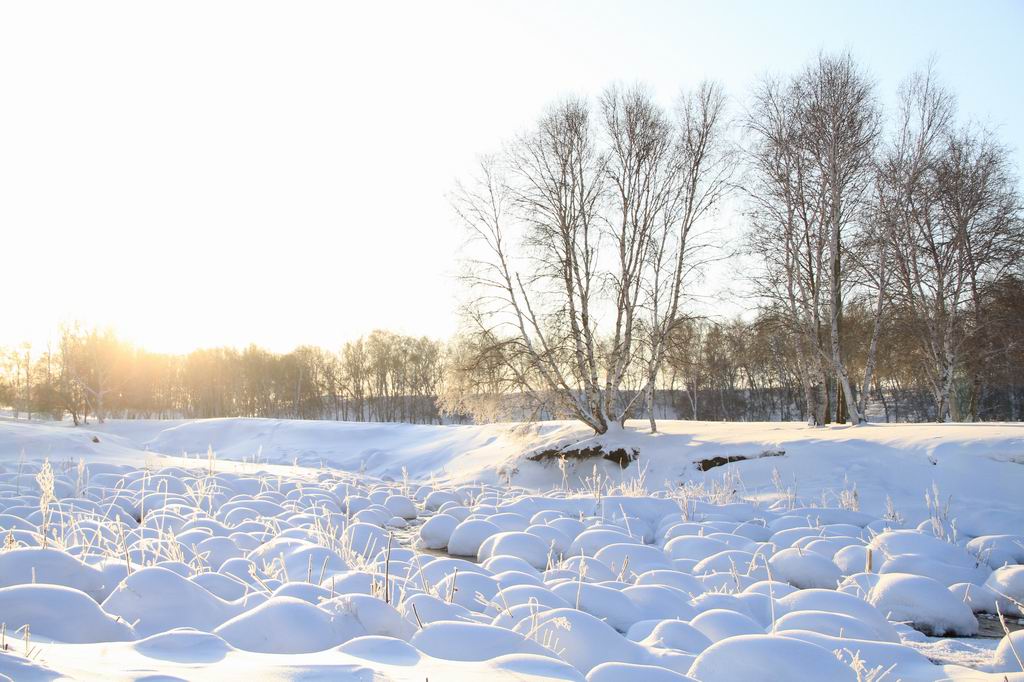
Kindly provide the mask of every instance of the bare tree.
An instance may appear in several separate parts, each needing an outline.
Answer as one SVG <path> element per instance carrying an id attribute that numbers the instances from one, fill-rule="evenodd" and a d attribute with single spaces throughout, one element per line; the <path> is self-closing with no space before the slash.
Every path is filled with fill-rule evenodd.
<path id="1" fill-rule="evenodd" d="M 601 382 L 595 312 L 600 285 L 598 268 L 599 202 L 602 198 L 605 160 L 596 148 L 588 106 L 583 100 L 567 100 L 550 108 L 533 131 L 521 137 L 506 156 L 507 172 L 492 158 L 484 161 L 474 186 L 459 186 L 454 197 L 455 210 L 482 251 L 482 257 L 470 260 L 465 281 L 477 292 L 467 316 L 478 326 L 476 332 L 504 339 L 510 335 L 495 331 L 507 328 L 514 340 L 509 348 L 528 358 L 527 370 L 516 375 L 519 389 L 539 402 L 552 397 L 558 406 L 602 434 L 609 429 L 608 405 Z M 519 258 L 509 232 L 520 227 L 520 243 L 527 253 Z M 522 260 L 530 266 L 525 275 L 516 265 Z"/>
<path id="2" fill-rule="evenodd" d="M 683 99 L 677 126 L 642 87 L 609 87 L 599 100 L 600 135 L 585 100 L 567 99 L 549 109 L 530 133 L 520 136 L 503 157 L 486 159 L 473 186 L 459 186 L 454 198 L 456 211 L 474 238 L 477 255 L 469 259 L 466 280 L 475 295 L 465 315 L 480 339 L 491 339 L 479 349 L 503 360 L 503 369 L 519 391 L 540 408 L 579 419 L 600 433 L 619 428 L 643 400 L 653 416 L 653 396 L 669 333 L 682 319 L 680 308 L 691 249 L 688 240 L 694 225 L 708 212 L 724 191 L 726 171 L 720 140 L 724 98 L 719 87 L 707 84 Z"/>
<path id="3" fill-rule="evenodd" d="M 896 131 L 879 164 L 877 180 L 878 192 L 878 223 L 882 228 L 883 249 L 892 250 L 892 265 L 899 290 L 888 294 L 898 301 L 906 303 L 916 300 L 921 291 L 912 282 L 921 272 L 913 263 L 917 254 L 917 242 L 912 226 L 916 220 L 915 215 L 931 201 L 927 198 L 929 183 L 927 179 L 940 155 L 944 137 L 948 135 L 954 117 L 955 103 L 953 96 L 938 84 L 932 63 L 925 71 L 913 74 L 901 84 L 899 94 L 899 116 Z M 918 324 L 937 333 L 938 327 L 920 318 Z M 935 350 L 943 344 L 939 343 L 927 345 Z M 914 311 L 913 304 L 907 310 Z"/>
<path id="4" fill-rule="evenodd" d="M 1006 150 L 988 132 L 976 126 L 957 127 L 953 121 L 953 97 L 939 89 L 930 74 L 911 81 L 904 95 L 906 141 L 902 142 L 917 163 L 898 163 L 900 156 L 889 164 L 889 186 L 904 194 L 897 206 L 897 222 L 893 242 L 899 284 L 898 297 L 911 320 L 926 360 L 924 368 L 932 393 L 936 420 L 960 419 L 959 407 L 953 399 L 953 387 L 965 343 L 970 333 L 970 307 L 982 313 L 982 294 L 986 283 L 997 281 L 1020 262 L 1022 243 L 1019 195 Z"/>
<path id="5" fill-rule="evenodd" d="M 86 408 L 83 420 L 87 421 L 89 412 L 93 413 L 99 423 L 104 423 L 107 413 L 107 399 L 115 392 L 118 381 L 118 364 L 124 359 L 123 346 L 112 331 L 93 329 L 87 332 L 75 326 L 63 329 L 61 343 L 62 375 L 65 379 L 64 398 L 66 407 L 71 410 L 74 419 L 76 412 L 73 406 L 80 397 Z"/>
<path id="6" fill-rule="evenodd" d="M 876 150 L 881 130 L 881 114 L 874 95 L 874 86 L 848 53 L 838 56 L 820 55 L 800 76 L 798 86 L 805 100 L 802 138 L 812 160 L 824 201 L 822 217 L 828 236 L 829 332 L 832 364 L 838 385 L 836 419 L 843 422 L 847 412 L 851 423 L 864 421 L 858 410 L 842 348 L 842 310 L 844 296 L 847 290 L 842 262 L 850 227 L 857 220 L 872 184 Z"/>
<path id="7" fill-rule="evenodd" d="M 734 153 L 727 139 L 728 123 L 725 113 L 726 98 L 722 89 L 717 83 L 704 82 L 694 91 L 682 93 L 679 100 L 677 125 L 662 185 L 665 197 L 658 203 L 659 214 L 652 226 L 652 247 L 648 273 L 643 281 L 645 297 L 640 301 L 645 314 L 643 322 L 648 332 L 646 380 L 643 392 L 652 432 L 656 431 L 654 400 L 658 377 L 664 364 L 666 349 L 675 329 L 687 319 L 682 310 L 687 276 L 701 265 L 694 255 L 703 246 L 695 238 L 695 228 L 718 204 L 727 191 L 734 167 Z"/>
<path id="8" fill-rule="evenodd" d="M 756 92 L 746 126 L 754 138 L 750 154 L 755 182 L 748 192 L 752 200 L 754 224 L 753 246 L 767 262 L 761 290 L 786 303 L 797 332 L 794 336 L 811 422 L 822 424 L 827 420 L 826 365 L 837 383 L 836 420 L 859 423 L 863 420 L 850 378 L 842 342 L 843 300 L 851 288 L 843 262 L 853 242 L 864 241 L 864 221 L 873 188 L 876 149 L 881 128 L 881 117 L 871 83 L 848 54 L 834 56 L 822 54 L 788 83 L 766 78 Z"/>
<path id="9" fill-rule="evenodd" d="M 751 204 L 750 214 L 752 228 L 749 236 L 751 251 L 763 260 L 764 270 L 755 277 L 759 292 L 775 302 L 789 328 L 810 423 L 820 425 L 826 422 L 828 405 L 826 363 L 828 355 L 824 341 L 823 322 L 823 300 L 827 294 L 826 271 L 828 235 L 823 217 L 824 202 L 823 187 L 814 177 L 812 162 L 803 142 L 803 94 L 795 82 L 784 83 L 767 77 L 755 91 L 752 106 L 744 124 L 752 140 L 748 152 L 752 174 L 745 190 Z"/>

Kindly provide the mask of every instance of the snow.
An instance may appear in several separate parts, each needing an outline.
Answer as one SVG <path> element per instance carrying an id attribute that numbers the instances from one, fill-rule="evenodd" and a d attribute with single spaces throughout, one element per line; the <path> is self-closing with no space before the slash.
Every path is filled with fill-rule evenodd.
<path id="1" fill-rule="evenodd" d="M 435 515 L 427 520 L 419 529 L 420 546 L 425 549 L 442 549 L 446 548 L 455 529 L 461 522 L 455 517 L 446 513 Z"/>
<path id="2" fill-rule="evenodd" d="M 496 556 L 512 556 L 521 558 L 535 568 L 543 569 L 549 564 L 549 546 L 539 537 L 526 532 L 514 531 L 504 531 L 491 536 L 482 543 L 478 551 L 478 560 L 483 561 Z"/>
<path id="3" fill-rule="evenodd" d="M 643 433 L 641 425 L 622 431 L 618 445 L 640 448 L 647 479 L 660 485 L 666 480 L 693 479 L 721 481 L 727 471 L 741 470 L 744 486 L 755 499 L 779 498 L 771 471 L 788 487 L 795 479 L 800 497 L 819 505 L 823 494 L 832 504 L 846 483 L 856 486 L 862 510 L 879 516 L 885 512 L 886 496 L 891 496 L 910 524 L 929 518 L 922 494 L 935 483 L 943 497 L 955 493 L 951 509 L 960 520 L 959 531 L 974 536 L 985 534 L 976 524 L 1007 529 L 987 534 L 1018 534 L 1023 511 L 1012 501 L 1019 492 L 1019 465 L 1009 460 L 1024 446 L 1024 424 L 875 424 L 859 427 L 836 426 L 812 430 L 800 423 L 730 423 L 662 421 L 656 438 Z M 520 455 L 589 437 L 585 428 L 572 422 L 547 422 L 537 425 L 437 426 L 249 419 L 218 419 L 191 421 L 115 421 L 78 429 L 55 425 L 1 421 L 0 460 L 17 462 L 22 451 L 40 458 L 54 452 L 69 458 L 139 465 L 154 453 L 191 456 L 204 461 L 211 446 L 218 459 L 316 467 L 322 465 L 401 480 L 403 466 L 413 479 L 455 484 L 470 482 L 501 483 L 507 470 L 519 469 L 512 482 L 538 490 L 559 485 L 562 478 L 557 466 L 523 461 Z M 785 457 L 768 457 L 697 473 L 690 462 L 714 456 L 756 454 L 784 449 Z M 592 474 L 592 463 L 569 464 L 578 479 Z M 987 510 L 996 508 L 1007 514 L 1004 518 L 988 518 Z M 617 464 L 600 470 L 618 479 Z M 897 479 L 889 475 L 893 469 L 901 471 Z"/>
<path id="4" fill-rule="evenodd" d="M 636 680 L 643 680 L 647 682 L 685 682 L 694 679 L 661 667 L 649 665 L 610 662 L 601 664 L 590 671 L 586 678 L 586 682 L 632 682 Z"/>
<path id="5" fill-rule="evenodd" d="M 789 631 L 808 631 L 838 637 L 843 637 L 852 639 L 878 641 L 878 634 L 868 625 L 848 615 L 823 611 L 807 611 L 793 611 L 781 616 L 775 623 L 773 632 L 782 633 Z"/>
<path id="6" fill-rule="evenodd" d="M 102 601 L 107 595 L 112 587 L 100 571 L 61 551 L 36 547 L 28 547 L 8 550 L 0 553 L 0 588 L 38 582 L 69 587 L 85 593 L 97 601 Z"/>
<path id="7" fill-rule="evenodd" d="M 820 589 L 813 589 L 794 592 L 779 599 L 778 604 L 779 616 L 789 612 L 806 611 L 821 611 L 846 615 L 871 628 L 879 641 L 892 642 L 900 642 L 899 636 L 882 612 L 858 597 L 842 592 Z"/>
<path id="8" fill-rule="evenodd" d="M 213 634 L 189 628 L 174 628 L 135 642 L 133 649 L 150 657 L 183 662 L 208 663 L 222 659 L 232 648 L 224 639 Z"/>
<path id="9" fill-rule="evenodd" d="M 728 546 L 723 541 L 706 537 L 691 535 L 675 536 L 666 544 L 665 549 L 672 559 L 698 561 L 715 554 L 728 550 Z"/>
<path id="10" fill-rule="evenodd" d="M 622 593 L 629 599 L 638 610 L 641 618 L 652 619 L 688 619 L 696 615 L 696 611 L 692 605 L 689 594 L 673 587 L 658 585 L 632 585 L 622 589 Z"/>
<path id="11" fill-rule="evenodd" d="M 562 659 L 582 672 L 587 673 L 602 663 L 615 662 L 651 664 L 655 662 L 650 650 L 623 637 L 605 622 L 587 613 L 570 608 L 562 608 L 544 612 L 535 618 L 523 620 L 514 627 L 514 631 L 524 634 L 530 633 L 540 641 L 548 642 L 551 647 L 558 650 Z"/>
<path id="12" fill-rule="evenodd" d="M 628 637 L 635 641 L 639 641 L 643 646 L 677 650 L 687 653 L 697 655 L 712 644 L 711 640 L 702 632 L 690 623 L 680 620 L 659 620 L 657 621 L 643 621 L 631 628 Z M 643 627 L 642 631 L 647 632 L 645 637 L 638 640 L 636 636 L 640 631 L 634 632 L 639 625 L 648 623 L 653 624 L 651 628 Z"/>
<path id="13" fill-rule="evenodd" d="M 965 547 L 968 551 L 990 567 L 996 569 L 1005 565 L 1018 564 L 1024 562 L 1024 535 L 1007 535 L 984 535 L 970 540 Z"/>
<path id="14" fill-rule="evenodd" d="M 937 635 L 971 636 L 978 632 L 978 623 L 970 608 L 956 597 L 940 583 L 928 577 L 908 574 L 892 573 L 879 576 L 866 595 L 867 601 L 877 608 L 891 621 L 906 622 L 927 634 Z"/>
<path id="15" fill-rule="evenodd" d="M 481 545 L 490 537 L 500 532 L 499 526 L 489 521 L 482 519 L 468 519 L 458 524 L 452 532 L 447 545 L 448 552 L 453 555 L 476 557 L 480 550 Z"/>
<path id="16" fill-rule="evenodd" d="M 138 634 L 143 637 L 181 627 L 190 627 L 201 630 L 211 631 L 232 617 L 252 606 L 255 600 L 242 597 L 235 603 L 227 602 L 212 594 L 199 585 L 162 566 L 146 566 L 125 577 L 114 591 L 101 603 L 104 611 L 129 623 L 133 623 Z M 189 608 L 181 608 L 186 603 Z"/>
<path id="17" fill-rule="evenodd" d="M 740 635 L 719 641 L 700 654 L 689 671 L 690 676 L 703 682 L 732 682 L 743 679 L 758 680 L 762 682 L 791 682 L 828 680 L 832 682 L 855 682 L 857 678 L 852 669 L 839 661 L 832 651 L 810 643 L 784 637 L 764 635 Z"/>
<path id="18" fill-rule="evenodd" d="M 1024 566 L 1016 565 L 998 568 L 989 576 L 984 585 L 992 594 L 996 595 L 996 600 L 1001 613 L 1024 618 Z M 991 614 L 995 609 L 990 607 L 986 611 Z"/>
<path id="19" fill-rule="evenodd" d="M 16 637 L 15 630 L 27 626 L 30 633 L 69 643 L 120 641 L 136 639 L 136 633 L 132 628 L 105 611 L 85 593 L 69 587 L 46 584 L 23 584 L 0 589 L 0 619 L 9 624 L 12 639 Z"/>
<path id="20" fill-rule="evenodd" d="M 603 621 L 624 635 L 631 626 L 642 618 L 641 611 L 622 590 L 604 585 L 590 583 L 567 581 L 555 586 L 551 591 L 557 596 L 578 609 Z"/>
<path id="21" fill-rule="evenodd" d="M 690 621 L 691 625 L 713 642 L 719 641 L 742 635 L 755 634 L 763 634 L 764 628 L 748 616 L 735 610 L 717 609 L 711 609 L 701 613 Z"/>
<path id="22" fill-rule="evenodd" d="M 456 622 L 440 622 L 431 624 L 416 632 L 410 643 L 422 652 L 437 658 L 465 661 L 483 661 L 507 654 L 532 654 L 544 656 L 553 655 L 549 650 L 517 633 L 504 628 L 478 623 Z"/>
<path id="23" fill-rule="evenodd" d="M 661 548 L 651 546 L 639 545 L 633 542 L 625 543 L 614 543 L 603 547 L 596 553 L 594 558 L 606 564 L 614 572 L 626 571 L 631 575 L 636 575 L 658 569 L 667 569 L 672 567 L 669 559 Z"/>
<path id="24" fill-rule="evenodd" d="M 1001 639 L 995 652 L 991 666 L 991 671 L 997 673 L 1021 672 L 1024 667 L 1024 630 L 1020 630 L 1005 636 Z"/>
<path id="25" fill-rule="evenodd" d="M 557 464 L 530 462 L 527 455 L 589 436 L 571 423 L 450 427 L 231 419 L 190 422 L 111 422 L 98 427 L 0 421 L 0 622 L 6 623 L 8 650 L 0 652 L 0 674 L 14 679 L 107 678 L 127 669 L 186 679 L 301 678 L 596 680 L 855 679 L 876 668 L 900 680 L 971 680 L 1016 672 L 1010 641 L 941 638 L 973 636 L 979 625 L 973 614 L 1000 611 L 1013 619 L 1024 596 L 1022 470 L 1012 455 L 1024 442 L 1017 425 L 902 425 L 814 429 L 792 424 L 702 424 L 665 421 L 656 436 L 631 427 L 599 443 L 639 449 L 641 459 L 624 470 L 609 461 L 567 462 L 565 477 Z M 717 455 L 755 454 L 785 449 L 785 456 L 755 459 L 699 472 L 692 462 Z M 45 542 L 38 473 L 46 457 L 53 466 L 55 482 Z"/>
<path id="26" fill-rule="evenodd" d="M 769 562 L 772 578 L 789 583 L 799 589 L 818 588 L 831 588 L 837 585 L 842 577 L 842 572 L 837 565 L 830 560 L 810 550 L 805 551 L 791 547 L 773 554 Z"/>
<path id="27" fill-rule="evenodd" d="M 321 651 L 340 644 L 350 638 L 328 613 L 305 601 L 289 597 L 274 597 L 224 623 L 212 631 L 234 647 L 252 652 L 294 654 Z"/>
<path id="28" fill-rule="evenodd" d="M 905 682 L 947 682 L 951 680 L 961 680 L 995 682 L 1007 682 L 1000 678 L 969 670 L 957 665 L 937 665 L 913 647 L 891 643 L 835 637 L 808 631 L 793 631 L 785 633 L 785 637 L 815 645 L 831 652 L 845 665 L 860 670 L 860 679 L 890 679 Z M 969 640 L 940 640 L 946 642 L 973 641 Z M 1009 682 L 1020 682 L 1011 678 Z"/>

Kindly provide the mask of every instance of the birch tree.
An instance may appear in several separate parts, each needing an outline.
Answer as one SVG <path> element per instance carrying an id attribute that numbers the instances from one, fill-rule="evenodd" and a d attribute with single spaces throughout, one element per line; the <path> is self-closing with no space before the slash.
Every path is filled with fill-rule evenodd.
<path id="1" fill-rule="evenodd" d="M 825 424 L 828 403 L 826 359 L 828 355 L 824 341 L 823 300 L 827 293 L 825 274 L 828 238 L 823 217 L 824 201 L 822 185 L 815 181 L 811 161 L 803 143 L 803 98 L 796 83 L 766 78 L 756 90 L 745 124 L 751 140 L 748 150 L 751 172 L 747 189 L 752 227 L 749 236 L 751 251 L 761 259 L 764 269 L 755 279 L 760 294 L 776 302 L 784 320 L 788 322 L 809 421 L 813 425 Z"/>
<path id="2" fill-rule="evenodd" d="M 822 424 L 828 419 L 827 377 L 830 372 L 837 384 L 836 420 L 857 423 L 863 422 L 844 354 L 842 330 L 843 301 L 852 288 L 843 261 L 852 244 L 863 240 L 875 173 L 876 150 L 881 129 L 881 116 L 872 84 L 848 54 L 833 56 L 822 54 L 789 82 L 768 78 L 758 87 L 746 125 L 752 137 L 750 155 L 755 185 L 749 189 L 754 227 L 752 243 L 767 265 L 761 290 L 786 305 L 796 332 L 793 336 L 811 423 Z"/>
<path id="3" fill-rule="evenodd" d="M 531 131 L 519 137 L 500 158 L 485 159 L 474 183 L 459 186 L 453 201 L 457 214 L 471 234 L 476 252 L 467 262 L 466 284 L 474 294 L 465 315 L 478 338 L 493 340 L 480 349 L 500 358 L 516 391 L 557 413 L 581 420 L 600 434 L 623 427 L 626 418 L 645 402 L 653 419 L 653 394 L 670 332 L 682 320 L 681 305 L 692 248 L 689 239 L 694 225 L 707 214 L 724 191 L 728 167 L 720 161 L 724 98 L 719 87 L 707 83 L 682 100 L 678 121 L 674 121 L 643 88 L 609 87 L 600 98 L 596 123 L 585 99 L 567 99 L 550 108 Z"/>
<path id="4" fill-rule="evenodd" d="M 654 224 L 651 263 L 645 282 L 645 295 L 641 302 L 644 313 L 644 325 L 649 331 L 646 379 L 643 391 L 651 432 L 657 431 L 654 400 L 658 377 L 664 364 L 667 348 L 674 331 L 687 320 L 682 307 L 689 274 L 698 270 L 701 263 L 696 254 L 704 245 L 696 238 L 695 229 L 715 209 L 728 191 L 734 168 L 735 153 L 728 138 L 729 124 L 726 114 L 726 97 L 720 85 L 706 81 L 692 91 L 682 93 L 679 100 L 674 143 L 664 186 L 665 196 L 659 221 Z"/>
<path id="5" fill-rule="evenodd" d="M 602 368 L 596 318 L 601 282 L 598 259 L 601 202 L 605 199 L 606 158 L 598 151 L 589 106 L 583 99 L 568 99 L 549 108 L 534 128 L 517 139 L 500 163 L 494 158 L 483 161 L 474 184 L 457 188 L 454 200 L 455 210 L 482 254 L 468 262 L 466 282 L 477 295 L 469 305 L 477 333 L 511 336 L 508 355 L 522 354 L 528 362 L 525 372 L 513 361 L 508 364 L 520 389 L 539 403 L 551 399 L 555 406 L 603 434 L 619 420 L 616 373 L 613 369 L 602 383 L 604 367 L 616 367 L 629 351 L 622 342 L 632 330 L 621 328 L 619 339 Z M 618 283 L 628 282 L 629 271 L 619 270 Z M 621 309 L 616 313 L 624 326 L 630 323 Z"/>
<path id="6" fill-rule="evenodd" d="M 838 386 L 836 419 L 841 422 L 848 412 L 849 422 L 856 424 L 864 420 L 858 409 L 842 347 L 842 309 L 844 297 L 848 290 L 843 264 L 848 239 L 869 193 L 874 175 L 875 155 L 881 131 L 881 113 L 874 95 L 874 86 L 848 54 L 833 56 L 822 54 L 801 75 L 798 86 L 805 100 L 802 137 L 820 184 L 824 207 L 821 218 L 828 234 L 829 339 L 833 369 Z"/>
<path id="7" fill-rule="evenodd" d="M 1019 264 L 1022 246 L 1019 195 L 1007 152 L 989 132 L 975 125 L 957 126 L 954 120 L 955 107 L 952 95 L 940 89 L 931 73 L 913 78 L 904 90 L 902 134 L 886 168 L 889 191 L 896 196 L 893 241 L 898 288 L 895 293 L 913 324 L 925 362 L 923 367 L 932 394 L 936 421 L 960 418 L 959 409 L 952 392 L 970 329 L 970 310 L 983 315 L 982 294 L 988 283 L 997 281 Z"/>

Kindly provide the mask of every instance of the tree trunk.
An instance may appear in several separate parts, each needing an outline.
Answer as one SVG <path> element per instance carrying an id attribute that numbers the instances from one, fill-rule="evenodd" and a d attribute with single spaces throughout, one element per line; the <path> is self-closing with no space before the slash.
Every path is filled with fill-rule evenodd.
<path id="1" fill-rule="evenodd" d="M 814 411 L 813 413 L 816 425 L 823 426 L 829 423 L 829 411 L 828 407 L 829 401 L 829 396 L 827 383 L 823 379 L 817 383 L 815 391 L 816 395 L 816 399 L 813 406 Z"/>
<path id="2" fill-rule="evenodd" d="M 835 413 L 834 422 L 838 424 L 846 423 L 850 412 L 847 408 L 844 387 L 840 381 L 837 381 L 835 395 Z"/>
<path id="3" fill-rule="evenodd" d="M 839 332 L 839 316 L 841 308 L 836 309 L 834 300 L 830 329 L 832 356 L 836 377 L 837 389 L 836 393 L 837 399 L 836 420 L 838 424 L 847 421 L 853 424 L 860 424 L 863 420 L 857 411 L 855 399 L 851 388 L 848 370 L 841 356 L 841 352 Z"/>
<path id="4" fill-rule="evenodd" d="M 657 433 L 657 427 L 655 413 L 655 399 L 656 393 L 654 389 L 654 383 L 653 378 L 650 378 L 648 383 L 646 401 L 647 406 L 651 433 Z"/>

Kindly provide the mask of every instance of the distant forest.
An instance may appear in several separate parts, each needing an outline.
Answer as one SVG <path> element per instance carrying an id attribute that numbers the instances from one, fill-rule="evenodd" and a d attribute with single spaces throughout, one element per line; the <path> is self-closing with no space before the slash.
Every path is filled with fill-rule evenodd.
<path id="1" fill-rule="evenodd" d="M 423 423 L 574 418 L 605 434 L 630 418 L 710 420 L 802 420 L 818 425 L 832 422 L 1021 420 L 1024 395 L 1024 228 L 1020 179 L 1012 153 L 986 125 L 960 117 L 956 100 L 930 64 L 902 81 L 893 109 L 883 110 L 875 82 L 848 53 L 821 54 L 792 74 L 764 76 L 738 104 L 712 81 L 681 92 L 674 107 L 664 107 L 642 86 L 609 85 L 597 98 L 564 97 L 552 103 L 531 126 L 498 146 L 451 193 L 452 212 L 469 236 L 460 266 L 463 293 L 460 334 L 444 341 L 378 331 L 334 349 L 303 346 L 283 355 L 255 347 L 201 349 L 185 355 L 155 354 L 123 342 L 111 331 L 65 326 L 55 347 L 17 346 L 0 353 L 0 404 L 18 417 L 42 414 L 81 423 L 91 419 L 249 416 Z M 727 260 L 751 293 L 748 315 L 733 319 L 693 312 L 707 264 Z M 725 244 L 712 225 L 726 202 L 742 224 L 742 235 Z"/>
<path id="2" fill-rule="evenodd" d="M 67 327 L 53 349 L 22 346 L 0 350 L 0 404 L 18 418 L 68 418 L 79 424 L 109 418 L 171 418 L 260 417 L 425 423 L 447 423 L 571 416 L 554 410 L 532 413 L 514 396 L 491 396 L 502 409 L 474 414 L 447 378 L 476 349 L 468 336 L 448 342 L 379 331 L 346 344 L 336 352 L 306 345 L 287 353 L 273 353 L 258 347 L 204 349 L 181 355 L 151 353 L 120 340 L 110 331 Z M 720 421 L 808 420 L 796 356 L 786 336 L 784 321 L 765 311 L 752 321 L 737 319 L 719 323 L 704 319 L 689 319 L 675 331 L 668 351 L 665 371 L 653 401 L 656 418 Z M 954 410 L 959 420 L 1021 421 L 1024 385 L 1024 281 L 1008 277 L 986 291 L 986 326 L 972 332 L 954 383 Z M 928 361 L 915 348 L 911 319 L 895 314 L 887 316 L 879 339 L 877 364 L 867 402 L 870 420 L 896 422 L 936 420 L 935 403 L 921 363 Z M 853 304 L 846 311 L 845 330 L 852 371 L 862 371 L 871 332 L 871 312 Z M 636 375 L 625 382 L 627 395 L 643 382 Z M 647 418 L 647 405 L 640 400 L 632 417 Z M 827 415 L 834 420 L 834 404 Z"/>

